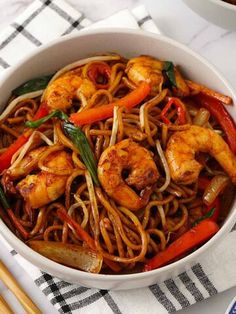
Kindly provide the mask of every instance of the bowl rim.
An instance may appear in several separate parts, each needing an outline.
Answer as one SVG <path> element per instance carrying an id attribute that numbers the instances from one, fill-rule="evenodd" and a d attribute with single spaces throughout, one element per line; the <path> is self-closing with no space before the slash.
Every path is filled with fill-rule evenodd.
<path id="1" fill-rule="evenodd" d="M 225 8 L 228 9 L 229 9 L 236 12 L 236 5 L 234 5 L 230 3 L 220 0 L 208 0 L 211 2 L 215 4 Z"/>
<path id="2" fill-rule="evenodd" d="M 164 271 L 168 271 L 178 266 L 182 266 L 188 262 L 192 261 L 207 251 L 207 249 L 217 243 L 218 240 L 232 228 L 236 219 L 236 209 L 235 207 L 231 214 L 230 218 L 227 219 L 220 229 L 213 237 L 197 250 L 177 261 L 152 271 L 118 275 L 114 274 L 99 274 L 89 273 L 62 265 L 43 256 L 33 250 L 22 241 L 6 226 L 4 222 L 0 219 L 0 232 L 10 245 L 24 258 L 38 268 L 52 274 L 58 273 L 55 275 L 62 278 L 64 274 L 79 281 L 81 279 L 99 281 L 99 280 L 108 282 L 113 281 L 118 281 L 118 282 L 130 279 L 140 279 L 154 276 L 156 277 Z M 231 85 L 217 69 L 208 61 L 200 55 L 188 47 L 181 43 L 166 36 L 152 33 L 138 29 L 116 28 L 117 27 L 108 29 L 102 28 L 86 30 L 82 30 L 78 33 L 67 35 L 54 40 L 38 48 L 23 58 L 4 73 L 3 74 L 0 79 L 0 83 L 7 81 L 9 77 L 29 60 L 41 52 L 59 43 L 69 41 L 76 38 L 93 36 L 97 34 L 107 35 L 108 34 L 116 33 L 133 36 L 148 37 L 154 40 L 158 39 L 178 48 L 191 55 L 200 62 L 206 65 L 221 81 L 225 85 L 232 96 L 236 101 L 236 94 Z"/>

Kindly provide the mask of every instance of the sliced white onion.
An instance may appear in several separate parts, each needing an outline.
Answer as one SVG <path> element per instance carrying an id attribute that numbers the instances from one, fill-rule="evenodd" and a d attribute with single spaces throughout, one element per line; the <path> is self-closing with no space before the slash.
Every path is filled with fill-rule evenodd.
<path id="1" fill-rule="evenodd" d="M 200 126 L 204 126 L 208 123 L 210 116 L 210 112 L 204 108 L 200 108 L 198 112 L 194 118 L 193 120 L 193 124 L 196 125 Z"/>
<path id="2" fill-rule="evenodd" d="M 157 151 L 159 155 L 164 168 L 165 173 L 166 175 L 165 182 L 158 190 L 159 192 L 163 192 L 168 186 L 169 185 L 171 180 L 170 175 L 170 171 L 164 153 L 160 144 L 159 139 L 158 141 L 157 139 L 156 144 Z"/>
<path id="3" fill-rule="evenodd" d="M 48 86 L 55 80 L 60 76 L 65 73 L 77 67 L 82 66 L 90 62 L 99 61 L 104 61 L 119 60 L 121 56 L 117 55 L 108 55 L 106 56 L 96 56 L 83 59 L 77 61 L 67 65 L 55 73 L 53 77 L 51 79 L 48 84 Z M 45 96 L 45 91 L 44 94 L 42 96 L 42 100 L 43 100 Z"/>
<path id="4" fill-rule="evenodd" d="M 118 131 L 118 111 L 119 107 L 117 106 L 115 106 L 113 112 L 113 119 L 112 132 L 109 145 L 110 146 L 114 145 L 116 142 L 117 135 Z"/>
<path id="5" fill-rule="evenodd" d="M 0 117 L 0 121 L 6 117 L 11 111 L 19 102 L 29 98 L 35 98 L 41 95 L 42 95 L 44 90 L 41 90 L 37 91 L 25 94 L 20 96 L 16 98 L 12 101 L 10 103 L 1 114 Z"/>
<path id="6" fill-rule="evenodd" d="M 208 205 L 212 204 L 216 198 L 220 193 L 220 192 L 224 190 L 225 188 L 229 183 L 230 182 L 229 177 L 228 177 L 224 175 L 216 175 L 211 181 L 204 192 L 203 198 L 203 202 Z"/>
<path id="7" fill-rule="evenodd" d="M 42 133 L 38 131 L 34 131 L 27 142 L 12 156 L 11 165 L 9 169 L 13 169 L 14 168 L 19 164 L 26 154 L 30 148 L 33 142 L 36 135 L 38 136 L 45 142 L 50 146 L 54 144 L 53 143 L 47 136 Z"/>

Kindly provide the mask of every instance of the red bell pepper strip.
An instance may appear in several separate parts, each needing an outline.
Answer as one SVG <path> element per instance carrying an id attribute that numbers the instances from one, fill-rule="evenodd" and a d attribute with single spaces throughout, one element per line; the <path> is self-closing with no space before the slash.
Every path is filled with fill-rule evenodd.
<path id="1" fill-rule="evenodd" d="M 6 151 L 3 152 L 0 156 L 0 173 L 2 173 L 2 171 L 6 169 L 10 166 L 12 157 L 16 152 L 19 149 L 28 141 L 29 137 L 24 134 L 22 134 L 18 139 L 9 146 Z"/>
<path id="2" fill-rule="evenodd" d="M 174 105 L 177 111 L 178 118 L 177 120 L 178 124 L 180 124 L 181 125 L 186 123 L 186 112 L 185 108 L 183 104 L 178 98 L 172 97 L 170 99 L 162 111 L 160 117 L 164 123 L 169 124 L 171 124 L 171 121 L 166 117 L 168 112 L 172 105 Z"/>
<path id="3" fill-rule="evenodd" d="M 206 108 L 217 121 L 219 123 L 226 135 L 228 143 L 233 153 L 236 154 L 236 127 L 234 122 L 230 115 L 227 111 L 222 103 L 218 100 L 202 93 L 200 93 L 194 96 L 193 95 L 193 100 L 200 106 Z"/>
<path id="4" fill-rule="evenodd" d="M 10 219 L 14 225 L 15 227 L 19 232 L 22 237 L 26 240 L 29 238 L 29 234 L 21 224 L 18 220 L 13 211 L 11 211 L 13 210 L 9 208 L 7 209 L 6 210 Z"/>
<path id="5" fill-rule="evenodd" d="M 87 72 L 87 74 L 88 76 L 95 85 L 97 88 L 106 89 L 109 87 L 108 82 L 110 78 L 111 74 L 111 69 L 109 65 L 100 63 L 92 63 Z M 99 78 L 103 79 L 108 83 L 99 83 Z"/>
<path id="6" fill-rule="evenodd" d="M 145 264 L 144 271 L 149 271 L 163 266 L 178 258 L 184 254 L 188 252 L 195 247 L 198 246 L 212 237 L 219 230 L 219 226 L 214 222 L 208 219 L 202 221 L 194 227 L 189 230 L 178 238 L 177 240 L 172 243 L 163 251 L 159 253 L 151 259 Z"/>
<path id="7" fill-rule="evenodd" d="M 220 202 L 218 198 L 217 197 L 213 203 L 208 206 L 205 206 L 204 210 L 203 208 L 203 216 L 197 219 L 192 225 L 193 227 L 200 223 L 200 222 L 205 220 L 207 219 L 212 221 L 217 222 L 219 216 L 220 210 Z"/>
<path id="8" fill-rule="evenodd" d="M 44 117 L 49 114 L 49 110 L 46 103 L 42 103 L 40 106 L 33 119 L 33 121 L 36 120 L 40 119 Z"/>
<path id="9" fill-rule="evenodd" d="M 124 108 L 130 109 L 136 106 L 137 105 L 146 98 L 150 91 L 150 85 L 145 82 L 142 82 L 138 87 L 127 95 L 120 99 L 112 103 L 95 108 L 84 110 L 80 112 L 71 114 L 70 118 L 69 120 L 76 125 L 80 126 L 81 125 L 88 124 L 108 118 L 112 117 L 113 115 L 113 111 L 115 106 L 126 107 Z"/>
<path id="10" fill-rule="evenodd" d="M 0 173 L 2 173 L 2 171 L 6 169 L 10 166 L 12 157 L 28 140 L 33 131 L 30 130 L 28 130 L 18 137 L 18 139 L 9 146 L 6 151 L 3 152 L 0 156 Z M 35 120 L 39 119 L 48 114 L 48 109 L 47 109 L 45 104 L 42 104 L 39 108 L 34 117 L 34 121 Z"/>
<path id="11" fill-rule="evenodd" d="M 0 188 L 0 200 L 2 205 L 4 209 L 7 213 L 11 221 L 15 227 L 19 232 L 21 235 L 25 240 L 28 239 L 29 235 L 29 234 L 21 224 L 18 219 L 15 215 L 10 207 L 10 206 L 6 197 L 1 187 Z"/>
<path id="12" fill-rule="evenodd" d="M 81 226 L 70 217 L 66 211 L 62 209 L 58 209 L 57 212 L 57 214 L 62 221 L 64 221 L 72 227 L 80 238 L 87 243 L 87 244 L 91 249 L 96 250 L 96 248 L 94 240 Z"/>

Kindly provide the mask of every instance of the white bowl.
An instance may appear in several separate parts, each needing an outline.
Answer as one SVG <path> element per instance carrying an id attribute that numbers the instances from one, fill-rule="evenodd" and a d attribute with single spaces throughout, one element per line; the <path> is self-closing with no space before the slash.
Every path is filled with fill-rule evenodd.
<path id="1" fill-rule="evenodd" d="M 119 29 L 100 30 L 84 31 L 77 35 L 64 37 L 38 49 L 29 56 L 8 71 L 1 80 L 0 89 L 0 108 L 2 108 L 10 95 L 11 91 L 17 86 L 28 79 L 42 75 L 52 73 L 70 62 L 99 53 L 109 52 L 117 52 L 128 57 L 136 56 L 142 54 L 152 55 L 158 58 L 166 60 L 171 60 L 180 65 L 185 75 L 192 79 L 233 97 L 236 104 L 236 97 L 231 87 L 217 70 L 203 58 L 186 47 L 171 39 L 165 37 L 139 31 Z M 77 283 L 84 286 L 105 289 L 128 289 L 147 286 L 177 275 L 181 272 L 191 267 L 201 254 L 210 250 L 217 243 L 218 243 L 231 228 L 236 220 L 235 203 L 231 211 L 219 232 L 203 246 L 191 254 L 182 259 L 162 268 L 148 272 L 142 273 L 123 275 L 115 275 L 93 274 L 87 273 L 60 265 L 36 253 L 16 237 L 6 226 L 1 220 L 0 223 L 0 231 L 13 248 L 20 253 L 23 257 L 42 270 L 60 278 L 68 282 Z M 230 105 L 229 110 L 236 117 L 236 108 Z"/>
<path id="2" fill-rule="evenodd" d="M 223 28 L 227 29 L 236 30 L 236 6 L 221 0 L 183 0 L 185 3 L 187 5 L 195 12 L 201 16 L 205 19 Z"/>

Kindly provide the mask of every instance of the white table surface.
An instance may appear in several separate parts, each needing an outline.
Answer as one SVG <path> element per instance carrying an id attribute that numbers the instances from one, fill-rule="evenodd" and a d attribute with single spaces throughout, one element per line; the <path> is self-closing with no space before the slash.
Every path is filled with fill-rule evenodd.
<path id="1" fill-rule="evenodd" d="M 221 70 L 234 87 L 236 87 L 236 65 L 235 61 L 236 41 L 236 32 L 232 32 L 215 26 L 202 19 L 185 6 L 181 0 L 83 0 L 67 0 L 67 2 L 84 13 L 89 18 L 95 21 L 104 18 L 117 11 L 128 7 L 132 7 L 145 2 L 150 12 L 158 26 L 164 34 L 177 40 L 187 45 L 202 55 L 209 60 Z M 43 313 L 47 313 L 54 314 L 58 313 L 34 283 L 27 273 L 19 266 L 3 245 L 0 245 L 0 257 L 39 307 Z M 236 294 L 236 287 L 230 289 L 211 298 L 194 305 L 187 309 L 177 312 L 180 314 L 204 314 L 209 313 L 220 314 L 224 313 L 229 303 Z M 15 17 L 21 13 L 33 0 L 0 0 L 0 30 L 13 21 Z M 24 313 L 14 296 L 8 291 L 4 285 L 0 282 L 0 292 L 7 300 L 17 314 Z"/>

